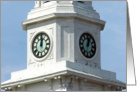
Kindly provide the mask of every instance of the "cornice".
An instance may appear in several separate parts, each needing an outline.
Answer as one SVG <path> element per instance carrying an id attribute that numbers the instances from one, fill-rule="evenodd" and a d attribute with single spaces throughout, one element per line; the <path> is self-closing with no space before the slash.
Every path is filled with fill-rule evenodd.
<path id="1" fill-rule="evenodd" d="M 79 14 L 75 13 L 54 13 L 46 15 L 39 17 L 35 18 L 26 20 L 22 22 L 22 24 L 23 30 L 27 30 L 27 25 L 28 25 L 39 22 L 48 20 L 52 19 L 63 18 L 72 18 L 81 19 L 81 20 L 93 23 L 97 25 L 100 25 L 100 29 L 103 30 L 106 22 L 102 20 L 89 17 Z"/>

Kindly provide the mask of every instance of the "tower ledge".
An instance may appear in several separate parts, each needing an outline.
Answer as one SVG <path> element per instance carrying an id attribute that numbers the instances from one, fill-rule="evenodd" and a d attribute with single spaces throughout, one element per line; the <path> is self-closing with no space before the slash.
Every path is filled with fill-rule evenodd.
<path id="1" fill-rule="evenodd" d="M 76 13 L 53 13 L 51 14 L 45 15 L 43 16 L 30 19 L 28 19 L 22 22 L 22 24 L 23 30 L 27 30 L 27 25 L 35 23 L 42 21 L 45 21 L 50 19 L 59 18 L 76 18 L 89 22 L 99 25 L 101 30 L 103 30 L 106 22 L 102 20 L 93 18 L 91 17 L 86 17 L 83 15 Z"/>
<path id="2" fill-rule="evenodd" d="M 23 85 L 25 85 L 37 82 L 44 81 L 46 79 L 55 79 L 56 76 L 58 80 L 58 76 L 62 76 L 62 78 L 66 76 L 77 77 L 81 79 L 85 80 L 85 79 L 89 81 L 101 84 L 117 86 L 120 86 L 124 88 L 127 86 L 124 83 L 117 80 L 116 79 L 116 74 L 112 72 L 104 70 L 99 69 L 94 67 L 86 66 L 88 65 L 83 65 L 78 63 L 74 63 L 69 61 L 62 61 L 51 65 L 48 68 L 48 64 L 46 67 L 44 66 L 32 68 L 20 71 L 14 72 L 11 75 L 11 80 L 8 81 L 4 83 L 2 83 L 1 87 L 4 88 L 11 86 L 9 87 L 14 87 L 18 85 L 18 84 Z"/>

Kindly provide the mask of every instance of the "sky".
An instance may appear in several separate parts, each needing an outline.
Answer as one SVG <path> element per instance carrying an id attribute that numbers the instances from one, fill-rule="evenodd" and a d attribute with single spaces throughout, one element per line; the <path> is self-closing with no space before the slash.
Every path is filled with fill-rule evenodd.
<path id="1" fill-rule="evenodd" d="M 22 29 L 22 21 L 26 20 L 27 19 L 27 15 L 34 7 L 34 1 L 2 1 L 1 4 L 1 82 L 3 82 L 11 78 L 11 72 L 22 70 L 27 68 L 27 32 Z M 109 71 L 116 72 L 117 76 L 116 74 L 117 79 L 121 81 L 126 83 L 126 2 L 124 1 L 93 1 L 92 4 L 93 7 L 100 15 L 101 20 L 107 21 L 105 27 L 103 31 L 101 31 L 101 68 Z"/>

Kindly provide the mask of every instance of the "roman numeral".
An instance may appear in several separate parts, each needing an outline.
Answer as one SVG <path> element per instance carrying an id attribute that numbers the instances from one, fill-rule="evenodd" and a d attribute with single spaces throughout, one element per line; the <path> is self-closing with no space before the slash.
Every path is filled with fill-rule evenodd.
<path id="1" fill-rule="evenodd" d="M 42 35 L 43 40 L 45 37 L 45 35 Z"/>
<path id="2" fill-rule="evenodd" d="M 34 43 L 34 46 L 36 46 L 36 43 Z"/>
<path id="3" fill-rule="evenodd" d="M 83 40 L 81 40 L 81 43 L 83 43 Z"/>
<path id="4" fill-rule="evenodd" d="M 83 47 L 83 45 L 80 45 L 80 47 Z"/>
<path id="5" fill-rule="evenodd" d="M 38 51 L 36 51 L 35 55 L 38 55 Z"/>
<path id="6" fill-rule="evenodd" d="M 84 52 L 84 49 L 81 51 Z"/>
<path id="7" fill-rule="evenodd" d="M 41 53 L 39 53 L 39 56 L 41 56 Z"/>
<path id="8" fill-rule="evenodd" d="M 87 52 L 85 52 L 86 57 L 87 56 Z"/>
<path id="9" fill-rule="evenodd" d="M 92 54 L 94 53 L 90 52 L 91 55 L 94 55 Z"/>
<path id="10" fill-rule="evenodd" d="M 35 42 L 38 42 L 38 39 L 36 39 Z"/>
<path id="11" fill-rule="evenodd" d="M 41 36 L 38 36 L 38 39 L 41 39 Z"/>
<path id="12" fill-rule="evenodd" d="M 32 49 L 35 51 L 36 49 L 37 48 Z"/>
<path id="13" fill-rule="evenodd" d="M 87 35 L 85 35 L 85 38 L 87 38 Z"/>
<path id="14" fill-rule="evenodd" d="M 88 57 L 89 56 L 92 54 L 88 53 Z"/>
<path id="15" fill-rule="evenodd" d="M 47 40 L 46 43 L 49 43 L 49 40 Z"/>
<path id="16" fill-rule="evenodd" d="M 47 40 L 47 38 L 49 37 L 45 36 L 45 40 Z"/>
<path id="17" fill-rule="evenodd" d="M 92 52 L 95 52 L 95 48 L 94 51 L 92 48 Z"/>
<path id="18" fill-rule="evenodd" d="M 84 40 L 85 39 L 83 35 L 82 39 Z"/>
<path id="19" fill-rule="evenodd" d="M 92 46 L 96 46 L 95 45 L 92 41 Z"/>
<path id="20" fill-rule="evenodd" d="M 49 48 L 49 45 L 45 46 L 48 48 Z"/>
<path id="21" fill-rule="evenodd" d="M 42 52 L 42 56 L 44 56 L 44 54 L 46 53 Z"/>
<path id="22" fill-rule="evenodd" d="M 92 38 L 91 40 L 90 38 L 90 42 L 93 42 Z"/>
<path id="23" fill-rule="evenodd" d="M 45 53 L 47 53 L 47 50 L 45 48 Z"/>

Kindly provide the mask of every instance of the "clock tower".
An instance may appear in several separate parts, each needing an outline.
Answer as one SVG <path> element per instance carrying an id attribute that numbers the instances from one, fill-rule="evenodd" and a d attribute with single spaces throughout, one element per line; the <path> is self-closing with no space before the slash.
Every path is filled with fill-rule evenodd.
<path id="1" fill-rule="evenodd" d="M 92 5 L 92 1 L 35 1 L 35 6 L 28 14 L 27 20 L 23 21 L 22 24 L 23 29 L 27 32 L 27 69 L 20 71 L 11 73 L 11 80 L 6 81 L 2 84 L 2 88 L 6 90 L 25 91 L 83 91 L 100 91 L 104 90 L 105 91 L 109 90 L 109 91 L 113 90 L 113 91 L 125 89 L 126 87 L 125 83 L 120 82 L 116 78 L 116 73 L 108 71 L 101 69 L 100 42 L 100 32 L 104 29 L 105 21 L 101 20 L 99 14 L 93 9 Z"/>

